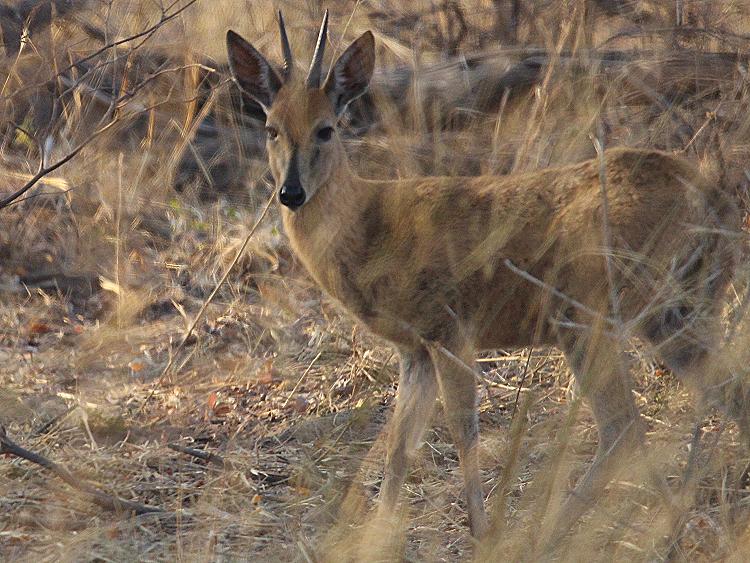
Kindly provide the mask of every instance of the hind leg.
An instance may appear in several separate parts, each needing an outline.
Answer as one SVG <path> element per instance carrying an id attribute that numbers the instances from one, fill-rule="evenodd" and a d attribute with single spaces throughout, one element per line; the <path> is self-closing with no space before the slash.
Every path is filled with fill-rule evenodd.
<path id="1" fill-rule="evenodd" d="M 670 270 L 656 293 L 656 302 L 652 303 L 639 328 L 641 338 L 653 346 L 657 356 L 681 379 L 689 383 L 699 395 L 702 407 L 720 406 L 737 423 L 742 433 L 746 446 L 750 446 L 750 420 L 748 416 L 746 382 L 734 372 L 727 356 L 721 352 L 719 343 L 722 332 L 720 323 L 721 305 L 734 268 L 740 258 L 739 248 L 734 240 L 708 230 L 702 233 L 696 232 L 689 244 L 671 260 Z M 712 209 L 712 223 L 716 218 L 713 213 L 720 210 Z M 720 222 L 713 226 L 724 228 Z"/>
<path id="2" fill-rule="evenodd" d="M 580 387 L 582 394 L 592 409 L 599 436 L 598 448 L 593 463 L 578 483 L 561 508 L 550 542 L 553 543 L 560 539 L 593 504 L 614 476 L 615 471 L 623 459 L 643 442 L 644 432 L 632 393 L 630 380 L 622 354 L 620 342 L 600 327 L 594 326 L 587 328 L 578 326 L 577 328 L 558 328 L 558 342 Z"/>
<path id="3" fill-rule="evenodd" d="M 696 394 L 699 410 L 718 406 L 739 426 L 741 440 L 746 450 L 750 450 L 750 419 L 748 415 L 747 396 L 744 381 L 733 374 L 720 350 L 719 340 L 721 333 L 718 311 L 711 307 L 698 308 L 685 301 L 669 307 L 664 307 L 650 316 L 643 326 L 640 337 L 654 347 L 655 355 L 681 380 L 690 386 Z M 682 516 L 686 513 L 687 506 L 684 502 L 693 502 L 698 478 L 691 469 L 701 464 L 688 463 L 682 486 L 683 494 L 690 492 L 689 496 L 679 495 L 683 503 L 673 513 L 667 553 L 671 553 L 675 545 L 675 540 L 682 532 L 685 523 Z M 749 466 L 745 466 L 735 478 L 736 490 L 742 490 L 747 486 Z M 689 456 L 697 460 L 700 455 L 700 428 L 697 426 Z M 731 503 L 730 519 L 737 505 Z"/>
<path id="4" fill-rule="evenodd" d="M 484 506 L 484 500 L 478 460 L 478 415 L 476 403 L 476 390 L 475 375 L 471 366 L 473 356 L 464 350 L 455 356 L 446 349 L 433 349 L 431 353 L 435 366 L 446 420 L 456 446 L 464 479 L 464 485 L 471 533 L 474 538 L 481 538 L 488 529 L 488 522 Z"/>
<path id="5" fill-rule="evenodd" d="M 716 307 L 699 307 L 684 301 L 661 309 L 648 317 L 641 330 L 641 337 L 653 346 L 655 354 L 679 378 L 688 384 L 698 395 L 701 407 L 718 407 L 725 411 L 738 425 L 745 444 L 750 447 L 750 418 L 748 414 L 746 394 L 743 383 L 724 362 L 719 350 L 720 324 Z"/>

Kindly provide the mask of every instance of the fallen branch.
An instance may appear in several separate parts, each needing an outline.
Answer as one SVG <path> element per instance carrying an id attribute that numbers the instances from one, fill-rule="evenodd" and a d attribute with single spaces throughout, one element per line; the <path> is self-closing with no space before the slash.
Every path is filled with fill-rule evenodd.
<path id="1" fill-rule="evenodd" d="M 189 455 L 215 465 L 222 468 L 239 470 L 239 468 L 232 462 L 217 454 L 194 448 L 184 446 L 174 443 L 167 445 L 171 450 Z M 251 468 L 249 471 L 250 478 L 261 483 L 272 484 L 276 484 L 285 482 L 289 480 L 289 476 L 280 474 L 269 473 Z"/>
<path id="2" fill-rule="evenodd" d="M 172 443 L 167 446 L 170 449 L 177 452 L 186 454 L 216 465 L 222 468 L 233 468 L 233 464 L 221 456 L 213 453 Z"/>
<path id="3" fill-rule="evenodd" d="M 99 490 L 73 474 L 64 467 L 52 461 L 41 455 L 24 448 L 9 439 L 4 427 L 0 425 L 0 454 L 10 455 L 24 459 L 51 471 L 73 488 L 82 493 L 87 500 L 107 510 L 119 513 L 130 512 L 139 515 L 159 513 L 160 514 L 171 514 L 158 507 L 145 505 L 137 502 L 125 500 L 115 496 L 110 495 Z"/>

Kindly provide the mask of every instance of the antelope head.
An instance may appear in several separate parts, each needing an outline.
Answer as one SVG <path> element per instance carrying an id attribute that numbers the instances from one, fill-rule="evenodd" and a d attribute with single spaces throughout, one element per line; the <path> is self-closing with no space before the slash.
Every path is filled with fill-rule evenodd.
<path id="1" fill-rule="evenodd" d="M 348 104 L 366 91 L 373 72 L 375 56 L 373 34 L 368 31 L 355 40 L 336 60 L 321 87 L 323 59 L 327 36 L 328 14 L 326 10 L 320 30 L 314 54 L 306 78 L 297 75 L 283 19 L 279 11 L 279 24 L 284 64 L 281 73 L 277 72 L 253 46 L 231 30 L 227 33 L 228 57 L 231 71 L 240 88 L 260 105 L 266 115 L 267 152 L 280 203 L 294 212 L 313 198 L 318 190 L 329 184 L 337 172 L 346 165 L 344 151 L 337 132 L 337 123 Z"/>

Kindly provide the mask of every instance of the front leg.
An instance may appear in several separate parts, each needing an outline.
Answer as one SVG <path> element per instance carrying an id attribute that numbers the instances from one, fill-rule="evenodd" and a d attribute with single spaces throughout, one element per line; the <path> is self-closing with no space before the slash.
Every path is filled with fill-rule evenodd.
<path id="1" fill-rule="evenodd" d="M 400 374 L 395 411 L 390 425 L 384 476 L 380 494 L 378 516 L 388 518 L 395 510 L 401 487 L 405 479 L 409 461 L 418 446 L 433 411 L 437 392 L 437 383 L 433 366 L 428 352 L 422 348 L 414 350 L 401 350 Z"/>

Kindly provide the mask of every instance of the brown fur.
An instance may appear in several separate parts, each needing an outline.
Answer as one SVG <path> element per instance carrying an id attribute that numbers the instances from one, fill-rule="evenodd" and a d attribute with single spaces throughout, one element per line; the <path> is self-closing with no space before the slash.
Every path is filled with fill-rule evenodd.
<path id="1" fill-rule="evenodd" d="M 279 187 L 285 184 L 292 155 L 297 155 L 300 181 L 308 198 L 299 209 L 282 208 L 283 222 L 294 250 L 318 284 L 371 331 L 393 343 L 401 353 L 402 366 L 398 400 L 391 429 L 380 510 L 384 517 L 395 507 L 409 457 L 418 443 L 439 391 L 465 474 L 470 525 L 475 536 L 487 529 L 476 456 L 477 434 L 474 375 L 468 368 L 477 349 L 556 344 L 562 348 L 594 412 L 601 438 L 596 460 L 563 509 L 565 523 L 558 525 L 558 533 L 574 522 L 610 478 L 614 461 L 643 439 L 626 372 L 617 351 L 625 336 L 640 336 L 650 343 L 666 362 L 711 400 L 715 388 L 730 388 L 734 402 L 742 387 L 724 385 L 731 376 L 708 369 L 720 299 L 736 259 L 740 214 L 723 189 L 703 178 L 693 166 L 674 156 L 656 151 L 616 149 L 605 152 L 603 175 L 598 160 L 508 177 L 436 177 L 384 182 L 360 179 L 351 170 L 339 138 L 321 144 L 314 132 L 337 119 L 330 92 L 352 97 L 347 81 L 307 90 L 297 76 L 275 91 L 258 93 L 272 98 L 266 122 L 279 136 L 267 144 L 271 169 Z M 331 76 L 357 75 L 372 66 L 372 38 L 364 35 L 336 62 Z M 256 75 L 271 72 L 259 54 L 238 52 L 230 40 L 230 57 L 247 57 Z M 728 408 L 746 431 L 744 408 Z"/>
<path id="2" fill-rule="evenodd" d="M 298 211 L 283 210 L 284 223 L 294 249 L 318 284 L 374 332 L 401 346 L 416 346 L 415 336 L 431 340 L 446 340 L 459 329 L 480 349 L 555 343 L 554 336 L 543 315 L 545 291 L 518 276 L 502 263 L 505 259 L 596 311 L 601 309 L 608 288 L 604 257 L 602 202 L 598 160 L 511 177 L 435 178 L 389 182 L 368 181 L 356 177 L 344 166 Z M 655 287 L 644 287 L 644 279 L 629 280 L 647 264 L 654 278 L 664 277 L 678 246 L 698 245 L 702 235 L 690 232 L 696 227 L 737 228 L 739 216 L 724 194 L 708 185 L 687 163 L 661 152 L 617 149 L 606 152 L 609 214 L 612 236 L 611 252 L 619 266 L 626 320 L 636 317 L 649 303 Z M 731 240 L 724 251 L 723 266 L 731 268 Z M 287 112 L 289 121 L 297 116 Z"/>

